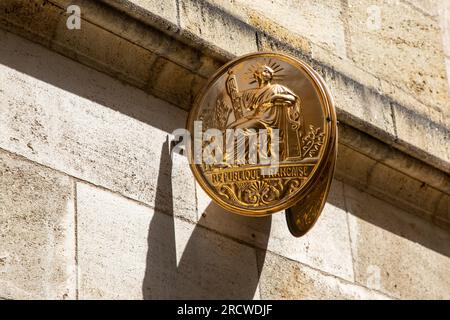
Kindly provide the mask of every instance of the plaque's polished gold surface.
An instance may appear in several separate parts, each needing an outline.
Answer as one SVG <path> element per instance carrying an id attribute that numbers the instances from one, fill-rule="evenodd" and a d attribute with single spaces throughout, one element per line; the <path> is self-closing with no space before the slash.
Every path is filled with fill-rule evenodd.
<path id="1" fill-rule="evenodd" d="M 188 155 L 193 173 L 199 183 L 211 198 L 224 208 L 235 213 L 253 216 L 261 216 L 288 209 L 286 212 L 289 228 L 296 237 L 304 234 L 315 223 L 326 200 L 335 165 L 337 137 L 336 118 L 332 98 L 323 81 L 313 69 L 301 61 L 287 55 L 263 52 L 246 55 L 227 63 L 212 77 L 197 97 L 188 118 L 187 128 L 191 133 L 195 131 L 194 121 L 202 121 L 202 132 L 212 129 L 219 129 L 225 142 L 229 137 L 225 135 L 227 129 L 240 130 L 248 140 L 236 140 L 236 148 L 244 148 L 244 157 L 247 161 L 252 157 L 251 152 L 252 147 L 259 150 L 263 144 L 258 140 L 251 140 L 251 135 L 262 129 L 268 132 L 269 142 L 277 136 L 278 150 L 269 145 L 265 156 L 278 154 L 277 170 L 266 173 L 260 169 L 273 168 L 273 164 L 261 163 L 253 161 L 239 162 L 228 162 L 231 156 L 226 148 L 222 148 L 224 161 L 219 163 L 195 163 L 193 148 L 188 148 Z M 196 143 L 196 138 L 192 137 L 192 146 Z M 258 141 L 257 146 L 248 141 Z M 200 144 L 205 147 L 204 140 Z"/>

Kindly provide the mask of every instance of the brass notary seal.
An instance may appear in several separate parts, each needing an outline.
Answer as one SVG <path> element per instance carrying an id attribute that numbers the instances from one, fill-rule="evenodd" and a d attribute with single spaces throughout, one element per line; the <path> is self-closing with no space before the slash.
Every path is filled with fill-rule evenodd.
<path id="1" fill-rule="evenodd" d="M 318 218 L 326 200 L 334 172 L 337 148 L 337 122 L 332 98 L 322 78 L 306 63 L 285 54 L 262 52 L 245 55 L 233 60 L 222 67 L 213 75 L 198 95 L 188 117 L 187 128 L 191 134 L 191 146 L 187 148 L 190 165 L 194 175 L 200 185 L 213 200 L 225 209 L 238 214 L 253 216 L 262 216 L 285 210 L 289 229 L 294 236 L 301 236 L 311 228 Z"/>

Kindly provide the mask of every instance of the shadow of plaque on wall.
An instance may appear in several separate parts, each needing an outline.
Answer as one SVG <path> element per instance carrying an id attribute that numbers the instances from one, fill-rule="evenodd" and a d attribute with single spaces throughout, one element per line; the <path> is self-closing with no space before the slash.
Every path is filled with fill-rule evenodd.
<path id="1" fill-rule="evenodd" d="M 172 159 L 170 153 L 168 140 L 163 144 L 161 156 L 160 168 L 155 201 L 155 214 L 150 223 L 148 234 L 148 248 L 145 275 L 142 288 L 143 299 L 252 299 L 257 293 L 260 272 L 264 261 L 264 257 L 270 232 L 271 222 L 270 216 L 258 219 L 250 217 L 232 215 L 240 220 L 249 220 L 244 222 L 258 230 L 258 236 L 263 238 L 258 239 L 259 249 L 255 249 L 218 234 L 203 227 L 207 219 L 220 219 L 220 215 L 231 215 L 217 205 L 213 202 L 209 204 L 202 216 L 191 232 L 184 249 L 177 248 L 177 230 L 176 226 L 178 219 L 174 218 L 172 194 L 168 195 L 172 188 Z M 177 254 L 182 255 L 177 260 Z"/>

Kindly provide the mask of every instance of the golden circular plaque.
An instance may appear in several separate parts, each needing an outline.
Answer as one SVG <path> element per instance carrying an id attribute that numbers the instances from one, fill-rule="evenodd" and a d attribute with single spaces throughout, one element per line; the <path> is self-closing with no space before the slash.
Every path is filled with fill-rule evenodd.
<path id="1" fill-rule="evenodd" d="M 322 78 L 307 64 L 290 56 L 278 53 L 260 52 L 239 57 L 220 68 L 210 79 L 198 95 L 189 114 L 187 125 L 191 138 L 188 156 L 192 171 L 199 184 L 214 201 L 227 210 L 239 214 L 254 216 L 262 216 L 287 209 L 286 213 L 290 231 L 297 236 L 304 234 L 316 221 L 325 203 L 334 170 L 337 139 L 336 117 L 332 98 Z"/>

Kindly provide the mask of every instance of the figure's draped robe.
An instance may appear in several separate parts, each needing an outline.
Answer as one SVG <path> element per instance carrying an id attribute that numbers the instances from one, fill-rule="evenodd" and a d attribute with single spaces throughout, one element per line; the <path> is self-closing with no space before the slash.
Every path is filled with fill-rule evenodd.
<path id="1" fill-rule="evenodd" d="M 286 87 L 278 84 L 268 84 L 259 88 L 251 89 L 242 92 L 241 97 L 240 96 L 242 105 L 246 110 L 243 117 L 232 123 L 227 127 L 231 129 L 241 129 L 246 136 L 252 135 L 260 129 L 268 129 L 270 128 L 279 129 L 279 158 L 282 162 L 286 156 L 286 127 L 292 119 L 292 114 L 300 112 L 299 107 L 299 100 L 298 96 Z M 237 147 L 242 147 L 246 150 L 245 155 L 247 161 L 248 159 L 248 146 L 241 146 L 246 140 L 238 140 Z M 268 137 L 268 143 L 270 143 L 270 136 Z M 270 135 L 269 129 L 267 134 Z M 270 156 L 270 152 L 267 156 Z"/>

